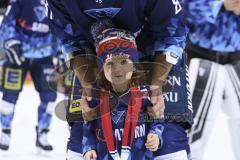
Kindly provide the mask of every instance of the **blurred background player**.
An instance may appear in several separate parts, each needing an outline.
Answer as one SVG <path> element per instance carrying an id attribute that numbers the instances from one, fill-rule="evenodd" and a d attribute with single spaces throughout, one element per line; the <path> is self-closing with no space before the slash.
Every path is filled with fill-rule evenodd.
<path id="1" fill-rule="evenodd" d="M 156 88 L 151 96 L 151 101 L 153 107 L 148 108 L 150 114 L 154 117 L 164 117 L 164 102 L 166 107 L 165 113 L 166 121 L 170 121 L 174 120 L 175 127 L 169 128 L 173 130 L 179 130 L 180 135 L 176 135 L 168 136 L 168 142 L 160 155 L 165 155 L 177 159 L 180 155 L 187 159 L 190 152 L 188 145 L 180 145 L 177 147 L 170 142 L 175 140 L 180 143 L 183 137 L 186 138 L 186 134 L 184 130 L 192 126 L 192 109 L 190 92 L 188 82 L 188 68 L 185 62 L 185 56 L 182 51 L 184 50 L 187 31 L 183 15 L 181 3 L 177 0 L 166 0 L 160 1 L 156 0 L 145 0 L 140 2 L 135 0 L 107 1 L 79 1 L 75 0 L 69 1 L 52 1 L 48 0 L 45 6 L 49 7 L 48 14 L 54 34 L 62 41 L 64 51 L 68 60 L 70 60 L 70 67 L 76 73 L 77 77 L 81 83 L 84 97 L 78 100 L 79 108 L 86 112 L 90 111 L 85 99 L 91 99 L 91 95 L 86 90 L 92 86 L 96 79 L 95 74 L 98 74 L 99 69 L 95 67 L 96 59 L 90 59 L 91 55 L 96 55 L 93 39 L 90 32 L 90 29 L 93 23 L 104 18 L 110 18 L 117 27 L 125 29 L 135 34 L 140 53 L 140 57 L 142 61 L 147 61 L 152 64 L 153 61 L 159 63 L 151 69 L 153 77 L 149 76 L 151 79 L 147 85 L 153 84 Z M 165 101 L 163 102 L 163 98 L 162 89 L 163 83 L 172 84 L 174 89 L 170 92 L 164 94 Z M 147 67 L 143 69 L 150 70 Z"/>
<path id="2" fill-rule="evenodd" d="M 46 17 L 44 3 L 39 0 L 15 0 L 10 2 L 1 26 L 1 46 L 6 61 L 3 66 L 3 96 L 0 102 L 0 109 L 1 117 L 0 121 L 2 130 L 0 138 L 0 149 L 8 151 L 10 143 L 11 127 L 16 103 L 23 86 L 27 72 L 29 70 L 36 89 L 39 93 L 41 103 L 38 108 L 38 123 L 36 129 L 37 136 L 36 141 L 36 146 L 44 150 L 53 150 L 52 146 L 48 143 L 47 135 L 52 117 L 52 112 L 56 98 L 56 93 L 49 88 L 48 83 L 49 76 L 53 70 L 52 56 L 56 51 L 54 45 L 56 45 L 54 38 L 50 33 L 48 22 Z"/>
<path id="3" fill-rule="evenodd" d="M 240 133 L 240 0 L 226 0 L 222 1 L 216 0 L 185 0 L 186 12 L 190 30 L 189 37 L 189 42 L 186 48 L 190 62 L 190 79 L 192 90 L 192 98 L 194 110 L 194 119 L 195 123 L 189 132 L 189 138 L 192 148 L 192 159 L 201 160 L 214 124 L 218 112 L 222 107 L 229 119 L 229 131 L 231 135 L 232 143 L 234 149 L 236 160 L 240 159 L 240 141 L 239 137 Z"/>
<path id="4" fill-rule="evenodd" d="M 65 95 L 65 99 L 61 101 L 57 104 L 55 109 L 56 113 L 56 116 L 62 120 L 67 121 L 68 123 L 69 128 L 70 136 L 68 139 L 67 146 L 67 160 L 79 160 L 83 159 L 82 150 L 82 140 L 83 134 L 82 130 L 83 126 L 83 121 L 82 117 L 79 121 L 79 117 L 81 117 L 81 109 L 80 105 L 81 93 L 81 86 L 76 76 L 73 71 L 67 68 L 65 63 L 60 63 L 63 62 L 58 60 L 59 63 L 55 73 L 56 73 L 56 75 L 52 74 L 52 75 L 54 79 L 50 84 L 53 89 Z M 62 56 L 61 54 L 60 57 Z"/>
<path id="5" fill-rule="evenodd" d="M 8 3 L 9 5 L 9 0 L 0 0 L 0 25 L 2 21 L 2 19 L 6 10 Z M 0 49 L 0 90 L 1 92 L 2 80 L 2 66 L 4 62 L 3 53 L 2 49 Z"/>

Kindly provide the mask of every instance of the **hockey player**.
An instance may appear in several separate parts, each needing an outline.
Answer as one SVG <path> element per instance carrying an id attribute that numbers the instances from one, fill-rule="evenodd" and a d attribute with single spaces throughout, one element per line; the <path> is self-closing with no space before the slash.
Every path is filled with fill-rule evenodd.
<path id="1" fill-rule="evenodd" d="M 49 88 L 48 83 L 48 78 L 53 70 L 52 55 L 55 51 L 53 44 L 55 43 L 54 38 L 50 33 L 48 22 L 46 17 L 44 4 L 39 0 L 31 1 L 33 0 L 15 0 L 10 2 L 0 29 L 1 35 L 1 46 L 3 50 L 6 61 L 3 66 L 3 96 L 0 102 L 0 109 L 1 117 L 0 121 L 2 130 L 0 138 L 0 149 L 5 150 L 9 150 L 10 141 L 12 120 L 13 120 L 15 106 L 22 88 L 27 72 L 30 71 L 36 89 L 39 93 L 41 102 L 38 108 L 38 123 L 36 129 L 37 136 L 36 141 L 36 146 L 41 148 L 41 149 L 49 151 L 53 149 L 47 139 L 47 135 L 52 117 L 52 112 L 56 98 L 56 93 Z"/>
<path id="2" fill-rule="evenodd" d="M 240 80 L 240 21 L 239 17 L 240 13 L 240 0 L 226 0 L 222 1 L 214 0 L 185 0 L 187 17 L 190 27 L 189 42 L 186 49 L 190 59 L 190 82 L 193 95 L 192 99 L 195 113 L 194 115 L 195 123 L 189 133 L 189 138 L 192 148 L 192 159 L 201 160 L 211 133 L 212 128 L 217 116 L 216 116 L 221 107 L 221 105 L 229 117 L 230 132 L 236 159 L 240 159 L 239 148 L 240 150 L 240 140 L 238 135 L 240 134 L 240 87 L 239 89 Z"/>
<path id="3" fill-rule="evenodd" d="M 0 25 L 2 20 L 2 19 L 5 12 L 8 4 L 9 2 L 9 0 L 0 0 Z M 2 65 L 4 61 L 2 50 L 0 48 L 0 90 L 1 92 L 2 80 Z"/>
<path id="4" fill-rule="evenodd" d="M 83 132 L 83 119 L 81 119 L 81 111 L 80 102 L 79 102 L 81 98 L 81 92 L 79 92 L 79 90 L 81 87 L 81 86 L 75 74 L 73 75 L 72 84 L 72 91 L 69 97 L 67 109 L 67 120 L 70 127 L 70 135 L 69 140 L 67 144 L 67 160 L 83 160 L 83 148 L 82 144 Z M 80 116 L 80 120 L 79 118 Z"/>
<path id="5" fill-rule="evenodd" d="M 70 59 L 70 67 L 75 71 L 84 89 L 92 86 L 91 82 L 94 82 L 95 78 L 92 78 L 95 68 L 90 60 L 81 55 L 95 55 L 94 42 L 90 32 L 90 29 L 93 23 L 100 19 L 109 18 L 120 28 L 128 30 L 137 36 L 137 43 L 139 47 L 141 60 L 146 61 L 153 61 L 159 63 L 152 69 L 153 75 L 150 84 L 156 87 L 158 92 L 151 95 L 151 102 L 154 106 L 148 111 L 156 114 L 154 116 L 158 117 L 164 113 L 164 103 L 166 107 L 165 113 L 166 121 L 174 122 L 177 125 L 171 129 L 181 130 L 181 137 L 186 137 L 184 129 L 189 128 L 192 123 L 191 114 L 192 116 L 191 103 L 188 81 L 187 68 L 185 65 L 185 55 L 182 54 L 186 39 L 187 29 L 184 23 L 182 8 L 180 2 L 176 0 L 172 1 L 166 0 L 161 1 L 153 0 L 138 1 L 134 0 L 108 1 L 67 1 L 61 0 L 57 1 L 47 1 L 46 5 L 49 9 L 48 15 L 51 21 L 51 25 L 54 33 L 61 39 L 66 56 Z M 189 158 L 186 155 L 190 153 L 189 148 L 185 146 L 181 146 L 177 147 L 169 143 L 161 151 L 161 155 L 177 159 L 182 156 L 184 160 Z M 164 95 L 165 101 L 163 102 L 163 96 L 161 92 L 164 79 L 164 83 L 174 85 L 174 90 Z M 86 100 L 82 98 L 79 102 L 81 102 L 81 107 L 84 112 L 88 111 Z M 176 135 L 171 135 L 168 140 L 170 142 L 174 139 L 178 139 Z M 83 90 L 84 97 L 90 95 Z M 80 67 L 84 65 L 89 67 Z"/>

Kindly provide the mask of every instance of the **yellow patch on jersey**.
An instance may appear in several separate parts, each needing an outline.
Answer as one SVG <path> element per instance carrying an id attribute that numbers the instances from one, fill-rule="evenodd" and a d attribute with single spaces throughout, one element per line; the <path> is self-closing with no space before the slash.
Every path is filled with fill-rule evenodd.
<path id="1" fill-rule="evenodd" d="M 81 108 L 80 101 L 82 99 L 74 98 L 75 80 L 76 82 L 77 78 L 76 80 L 76 75 L 74 74 L 72 74 L 70 78 L 71 78 L 72 82 L 71 80 L 72 86 L 72 90 L 70 100 L 69 113 L 73 113 L 76 112 L 81 111 Z"/>
<path id="2" fill-rule="evenodd" d="M 4 88 L 6 89 L 15 90 L 19 90 L 21 89 L 22 81 L 22 70 L 20 69 L 6 68 L 6 71 L 4 79 Z"/>
<path id="3" fill-rule="evenodd" d="M 65 77 L 64 82 L 65 86 L 71 86 L 72 82 L 73 74 L 69 74 Z"/>
<path id="4" fill-rule="evenodd" d="M 3 75 L 2 67 L 0 65 L 0 86 L 2 86 L 2 82 L 3 78 L 2 79 Z"/>
<path id="5" fill-rule="evenodd" d="M 80 99 L 75 99 L 77 100 L 71 100 L 70 102 L 69 113 L 73 113 L 76 112 L 81 111 Z"/>

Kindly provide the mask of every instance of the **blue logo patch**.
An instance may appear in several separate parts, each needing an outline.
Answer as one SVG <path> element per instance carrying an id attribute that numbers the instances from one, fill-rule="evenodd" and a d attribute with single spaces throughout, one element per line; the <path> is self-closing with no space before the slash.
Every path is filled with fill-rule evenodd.
<path id="1" fill-rule="evenodd" d="M 116 113 L 113 113 L 112 118 L 112 119 L 116 125 L 122 117 L 124 115 L 125 111 L 112 111 Z"/>
<path id="2" fill-rule="evenodd" d="M 119 12 L 122 9 L 120 8 L 100 8 L 102 9 L 97 9 L 85 10 L 84 13 L 85 13 L 91 17 L 98 20 L 98 19 L 107 18 L 113 19 Z"/>
<path id="3" fill-rule="evenodd" d="M 37 6 L 39 7 L 35 7 L 34 10 L 35 14 L 39 21 L 43 21 L 44 19 L 45 17 L 46 19 L 46 12 L 45 7 L 41 6 Z"/>

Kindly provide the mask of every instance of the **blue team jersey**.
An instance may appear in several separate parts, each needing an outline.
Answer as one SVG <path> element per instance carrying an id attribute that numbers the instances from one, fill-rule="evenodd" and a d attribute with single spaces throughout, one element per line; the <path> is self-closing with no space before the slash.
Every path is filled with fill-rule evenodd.
<path id="1" fill-rule="evenodd" d="M 223 4 L 224 0 L 185 0 L 185 4 L 187 19 L 190 25 L 190 30 L 189 37 L 192 43 L 204 48 L 209 49 L 220 52 L 233 52 L 240 51 L 240 17 L 236 15 L 232 12 L 225 10 Z"/>
<path id="2" fill-rule="evenodd" d="M 148 118 L 146 109 L 150 104 L 149 100 L 151 99 L 146 95 L 147 89 L 141 86 L 141 92 L 143 93 L 141 110 L 138 118 L 133 141 L 131 148 L 131 152 L 129 160 L 149 160 L 153 159 L 154 155 L 150 150 L 146 149 L 145 145 L 147 138 L 148 133 L 154 133 L 158 135 L 161 142 L 162 142 L 162 133 L 164 129 L 164 125 L 159 122 L 155 122 Z M 82 139 L 83 147 L 83 154 L 90 150 L 97 150 L 98 160 L 114 160 L 111 156 L 108 151 L 105 136 L 103 132 L 103 126 L 102 128 L 101 117 L 99 119 L 85 123 L 83 126 L 83 141 Z M 131 93 L 129 91 L 119 96 L 113 94 L 109 96 L 109 100 L 111 108 L 114 107 L 111 111 L 112 129 L 114 142 L 116 146 L 117 151 L 121 154 L 121 148 L 124 130 L 124 124 L 126 119 L 129 98 Z M 91 106 L 96 106 L 95 104 Z"/>
<path id="3" fill-rule="evenodd" d="M 45 4 L 49 7 L 48 14 L 51 21 L 51 27 L 53 31 L 63 43 L 64 52 L 69 53 L 77 50 L 81 50 L 87 47 L 94 47 L 93 39 L 90 33 L 90 29 L 93 23 L 100 19 L 109 18 L 119 27 L 130 31 L 137 36 L 137 41 L 140 51 L 142 51 L 140 56 L 150 55 L 155 53 L 157 51 L 166 51 L 173 52 L 181 58 L 188 30 L 186 26 L 182 9 L 182 6 L 178 0 L 118 0 L 120 1 L 112 0 L 102 0 L 98 1 L 90 0 L 86 1 L 74 0 L 69 1 L 65 0 L 50 0 Z"/>
<path id="4" fill-rule="evenodd" d="M 46 57 L 55 53 L 56 53 L 57 49 L 56 45 L 56 41 L 54 37 L 50 32 L 48 21 L 46 14 L 46 11 L 43 0 L 11 0 L 6 12 L 0 29 L 1 37 L 0 36 L 1 48 L 7 40 L 21 40 L 22 49 L 24 57 L 29 58 L 41 58 Z"/>
<path id="5" fill-rule="evenodd" d="M 184 128 L 186 129 L 190 127 L 193 122 L 190 90 L 188 82 L 188 73 L 183 74 L 184 70 L 183 64 L 177 64 L 170 73 L 170 75 L 176 75 L 167 79 L 166 84 L 175 85 L 172 91 L 164 93 L 164 101 L 166 106 L 165 113 L 165 122 L 161 123 L 162 124 L 151 123 L 151 121 L 145 121 L 148 117 L 146 109 L 150 104 L 148 95 L 150 94 L 149 88 L 142 86 L 141 91 L 145 95 L 142 99 L 142 110 L 138 123 L 138 129 L 136 129 L 136 135 L 132 150 L 132 156 L 136 159 L 151 159 L 156 156 L 163 155 L 186 149 L 187 153 L 190 153 L 187 137 Z M 82 126 L 83 122 L 69 123 L 72 127 L 68 145 L 68 149 L 82 154 L 83 153 L 90 149 L 94 149 L 99 150 L 99 159 L 104 159 L 103 157 L 108 160 L 109 155 L 106 149 L 106 145 L 103 139 L 103 135 L 101 123 L 98 121 L 94 121 Z M 126 112 L 128 102 L 125 98 L 129 96 L 128 92 L 119 97 L 115 94 L 111 94 L 113 99 L 114 105 L 110 106 L 117 106 L 111 115 L 114 128 L 113 132 L 116 133 L 116 141 L 120 144 L 124 119 Z M 164 130 L 161 141 L 161 149 L 157 152 L 153 154 L 144 147 L 144 143 L 146 140 L 146 136 L 149 131 L 155 131 L 159 129 L 163 132 Z M 74 85 L 72 93 L 70 97 L 68 112 L 72 114 L 76 113 L 76 116 L 80 110 L 81 112 L 81 107 L 80 103 L 81 95 L 79 92 L 81 87 L 79 82 L 75 75 L 73 78 L 73 83 Z M 93 100 L 89 102 L 89 107 L 96 107 L 99 103 L 99 90 L 95 88 L 92 90 Z M 91 145 L 96 143 L 98 145 Z M 81 142 L 83 139 L 83 145 Z"/>

